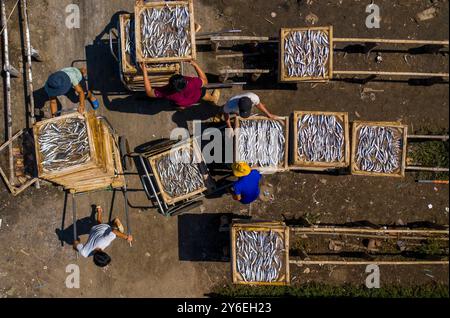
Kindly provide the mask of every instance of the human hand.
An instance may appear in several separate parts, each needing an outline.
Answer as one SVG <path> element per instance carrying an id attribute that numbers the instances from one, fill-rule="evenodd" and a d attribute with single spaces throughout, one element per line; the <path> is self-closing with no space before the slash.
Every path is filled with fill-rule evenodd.
<path id="1" fill-rule="evenodd" d="M 130 243 L 134 242 L 133 241 L 133 236 L 132 235 L 128 235 L 127 237 L 127 241 Z"/>
<path id="2" fill-rule="evenodd" d="M 84 114 L 85 110 L 85 106 L 81 106 L 81 104 L 78 108 L 78 112 L 81 114 Z"/>

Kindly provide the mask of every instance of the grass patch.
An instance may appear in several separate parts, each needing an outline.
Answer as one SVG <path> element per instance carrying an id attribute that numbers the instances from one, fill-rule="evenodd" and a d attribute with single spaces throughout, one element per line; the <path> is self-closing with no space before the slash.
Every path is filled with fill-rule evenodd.
<path id="1" fill-rule="evenodd" d="M 364 286 L 333 286 L 321 284 L 309 284 L 300 286 L 243 286 L 228 286 L 217 288 L 214 293 L 210 295 L 211 297 L 230 298 L 308 298 L 312 299 L 323 298 L 414 298 L 449 298 L 449 287 L 441 284 L 431 284 L 411 287 L 387 286 L 380 289 L 368 289 Z"/>

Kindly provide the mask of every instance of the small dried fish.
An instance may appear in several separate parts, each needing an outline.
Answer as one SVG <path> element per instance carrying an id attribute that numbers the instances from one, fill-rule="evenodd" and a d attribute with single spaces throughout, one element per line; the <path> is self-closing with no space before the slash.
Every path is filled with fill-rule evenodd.
<path id="1" fill-rule="evenodd" d="M 171 153 L 157 160 L 156 165 L 161 182 L 164 189 L 163 189 L 170 197 L 175 198 L 192 193 L 200 189 L 205 187 L 205 182 L 200 168 L 200 164 L 194 162 L 192 154 L 192 149 L 182 148 L 171 152 Z"/>
<path id="2" fill-rule="evenodd" d="M 80 164 L 86 163 L 90 158 L 90 147 L 86 121 L 79 118 L 70 118 L 52 123 L 45 124 L 40 129 L 38 139 L 39 149 L 42 156 L 42 166 L 45 171 L 58 171 Z"/>
<path id="3" fill-rule="evenodd" d="M 317 31 L 310 30 L 306 31 L 300 31 L 292 32 L 286 37 L 284 45 L 285 47 L 284 62 L 286 69 L 286 75 L 289 77 L 301 77 L 324 78 L 328 77 L 329 73 L 329 68 L 330 48 L 329 37 L 326 32 L 318 30 Z"/>
<path id="4" fill-rule="evenodd" d="M 244 231 L 238 231 L 236 242 L 236 265 L 237 270 L 245 282 L 274 282 L 278 281 L 282 273 L 283 261 L 284 243 L 282 237 L 277 233 L 272 231 L 268 232 Z"/>
<path id="5" fill-rule="evenodd" d="M 367 126 L 364 126 L 359 129 L 358 136 L 358 144 L 356 158 L 356 163 L 360 170 L 370 172 L 392 174 L 399 170 L 401 166 L 402 152 L 402 146 L 403 142 L 401 133 L 396 129 L 391 127 Z"/>
<path id="6" fill-rule="evenodd" d="M 344 161 L 345 145 L 344 128 L 338 118 L 332 115 L 304 115 L 298 119 L 298 154 L 302 160 L 310 162 L 324 162 L 328 163 Z"/>
<path id="7" fill-rule="evenodd" d="M 190 36 L 190 15 L 188 7 L 184 6 L 169 6 L 168 4 L 161 8 L 157 8 L 145 9 L 141 14 L 141 36 L 142 54 L 144 58 L 180 57 L 185 57 L 191 55 L 192 51 L 192 46 Z"/>
<path id="8" fill-rule="evenodd" d="M 270 167 L 276 167 L 283 163 L 285 159 L 285 150 L 286 144 L 284 127 L 279 121 L 266 119 L 268 120 L 242 120 L 239 130 L 238 149 L 239 156 L 238 160 L 246 162 L 251 166 Z"/>

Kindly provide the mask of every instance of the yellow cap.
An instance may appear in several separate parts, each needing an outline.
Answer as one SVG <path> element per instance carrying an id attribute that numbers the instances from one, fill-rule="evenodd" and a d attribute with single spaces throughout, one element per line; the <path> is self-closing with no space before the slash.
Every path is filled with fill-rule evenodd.
<path id="1" fill-rule="evenodd" d="M 251 173 L 251 169 L 249 165 L 247 163 L 243 162 L 233 163 L 232 168 L 233 172 L 236 177 L 242 177 L 247 176 Z"/>

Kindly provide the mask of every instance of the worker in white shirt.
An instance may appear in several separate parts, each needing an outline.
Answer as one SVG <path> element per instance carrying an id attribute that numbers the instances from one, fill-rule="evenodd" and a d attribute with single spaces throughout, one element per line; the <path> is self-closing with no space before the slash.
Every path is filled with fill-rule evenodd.
<path id="1" fill-rule="evenodd" d="M 118 237 L 126 240 L 131 243 L 133 239 L 132 235 L 128 235 L 124 234 L 124 227 L 118 218 L 114 219 L 111 225 L 102 223 L 102 217 L 103 211 L 101 207 L 97 205 L 97 221 L 99 224 L 93 227 L 90 232 L 88 240 L 84 245 L 79 242 L 81 241 L 75 241 L 73 244 L 74 249 L 78 251 L 85 258 L 92 256 L 95 264 L 100 267 L 104 267 L 110 264 L 111 260 L 110 256 L 103 251 Z"/>

